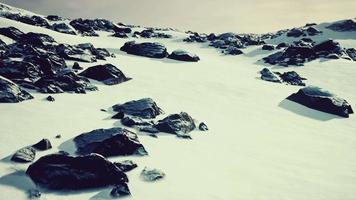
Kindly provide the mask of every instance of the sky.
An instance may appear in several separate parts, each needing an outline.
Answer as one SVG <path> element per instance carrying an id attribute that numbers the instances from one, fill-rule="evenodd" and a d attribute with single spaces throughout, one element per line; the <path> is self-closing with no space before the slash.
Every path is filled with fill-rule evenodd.
<path id="1" fill-rule="evenodd" d="M 183 30 L 190 30 L 209 33 L 214 32 L 262 33 L 272 31 L 303 25 L 309 22 L 325 22 L 356 17 L 356 0 L 253 0 L 147 0 L 0 0 L 0 2 L 32 11 L 41 14 L 55 14 L 71 18 L 104 18 L 119 22 L 130 24 L 148 26 L 177 28 Z"/>

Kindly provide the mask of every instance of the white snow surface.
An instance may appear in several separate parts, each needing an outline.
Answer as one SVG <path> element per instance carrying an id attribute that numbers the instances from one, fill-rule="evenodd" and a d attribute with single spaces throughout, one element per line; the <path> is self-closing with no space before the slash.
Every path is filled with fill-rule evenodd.
<path id="1" fill-rule="evenodd" d="M 53 36 L 57 42 L 72 44 L 90 42 L 96 47 L 107 48 L 118 57 L 91 64 L 79 63 L 86 68 L 101 63 L 113 63 L 133 80 L 114 86 L 108 86 L 95 82 L 100 91 L 84 94 L 54 94 L 56 102 L 48 102 L 44 99 L 49 95 L 32 92 L 34 99 L 15 104 L 0 104 L 0 199 L 27 199 L 26 191 L 36 186 L 23 174 L 29 164 L 17 164 L 8 160 L 13 153 L 20 148 L 37 142 L 44 137 L 50 139 L 54 148 L 37 154 L 36 158 L 60 150 L 73 151 L 73 145 L 70 140 L 81 133 L 100 128 L 109 128 L 120 125 L 118 120 L 111 119 L 113 112 L 103 112 L 99 109 L 108 109 L 115 104 L 146 97 L 152 97 L 167 114 L 185 111 L 199 121 L 203 121 L 210 127 L 208 132 L 193 131 L 193 140 L 184 140 L 168 134 L 160 134 L 157 139 L 138 132 L 138 136 L 150 155 L 143 157 L 112 157 L 112 161 L 131 159 L 138 163 L 139 167 L 128 173 L 132 199 L 147 200 L 167 199 L 172 200 L 322 200 L 356 200 L 356 117 L 344 118 L 310 109 L 284 99 L 301 87 L 272 83 L 260 80 L 258 72 L 266 66 L 257 61 L 272 52 L 260 50 L 261 46 L 244 49 L 245 54 L 240 56 L 225 56 L 205 44 L 187 43 L 181 41 L 187 35 L 179 32 L 168 32 L 175 36 L 171 39 L 134 39 L 138 41 L 156 41 L 165 45 L 170 52 L 177 49 L 183 49 L 198 55 L 201 60 L 196 63 L 179 62 L 167 59 L 153 59 L 125 54 L 118 49 L 129 39 L 107 37 L 108 33 L 101 33 L 101 37 L 85 37 L 63 34 L 39 27 L 32 26 L 6 19 L 0 17 L 0 27 L 14 26 L 25 32 L 40 32 Z M 341 59 L 327 61 L 315 60 L 302 67 L 272 67 L 272 69 L 281 72 L 294 70 L 307 79 L 306 83 L 324 88 L 347 100 L 356 110 L 356 63 L 348 60 Z M 62 192 L 47 191 L 42 189 L 42 199 L 54 200 L 59 199 L 73 200 L 86 199 L 110 199 L 109 195 L 111 187 L 93 190 Z M 160 169 L 166 173 L 165 179 L 154 183 L 147 183 L 140 178 L 140 172 L 145 166 Z M 330 32 L 326 37 L 331 37 L 348 47 L 356 47 L 355 32 L 351 33 L 346 37 L 344 33 Z M 62 134 L 61 140 L 53 138 L 58 134 Z"/>

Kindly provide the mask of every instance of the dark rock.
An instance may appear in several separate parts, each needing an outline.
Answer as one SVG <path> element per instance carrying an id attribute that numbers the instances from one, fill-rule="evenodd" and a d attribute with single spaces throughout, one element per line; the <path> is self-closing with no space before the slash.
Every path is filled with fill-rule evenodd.
<path id="1" fill-rule="evenodd" d="M 309 34 L 307 35 L 314 36 L 322 33 L 322 31 L 320 31 L 314 27 L 308 27 L 305 31 Z"/>
<path id="2" fill-rule="evenodd" d="M 28 198 L 31 199 L 39 199 L 41 196 L 41 192 L 39 190 L 35 189 L 31 189 L 27 191 L 28 193 Z"/>
<path id="3" fill-rule="evenodd" d="M 55 136 L 56 139 L 60 139 L 61 137 L 61 135 L 59 134 Z"/>
<path id="4" fill-rule="evenodd" d="M 137 55 L 146 57 L 155 58 L 164 58 L 169 55 L 168 54 L 166 47 L 161 44 L 157 43 L 149 43 L 151 42 L 140 43 L 136 44 L 135 41 L 129 41 L 131 42 L 127 42 L 119 49 L 129 54 Z"/>
<path id="5" fill-rule="evenodd" d="M 298 28 L 294 28 L 290 30 L 289 30 L 286 35 L 288 36 L 286 37 L 299 37 L 303 35 L 304 33 L 302 32 L 304 31 Z"/>
<path id="6" fill-rule="evenodd" d="M 165 173 L 160 170 L 156 169 L 150 169 L 146 167 L 145 167 L 141 173 L 141 178 L 142 176 L 143 180 L 150 182 L 159 180 L 165 177 Z"/>
<path id="7" fill-rule="evenodd" d="M 285 82 L 292 85 L 305 86 L 305 83 L 303 83 L 303 80 L 305 80 L 305 78 L 300 77 L 299 74 L 298 74 L 294 71 L 289 71 L 291 72 L 286 72 L 280 75 L 280 77 L 283 81 L 284 82 Z"/>
<path id="8" fill-rule="evenodd" d="M 27 78 L 32 80 L 40 77 L 42 73 L 38 66 L 35 65 L 29 62 L 22 61 L 6 60 L 0 60 L 0 75 L 11 80 L 18 79 L 25 79 Z"/>
<path id="9" fill-rule="evenodd" d="M 135 126 L 149 126 L 153 124 L 151 123 L 146 121 L 139 117 L 131 116 L 127 116 L 122 119 L 121 118 L 121 123 L 126 126 L 130 127 Z"/>
<path id="10" fill-rule="evenodd" d="M 79 64 L 78 62 L 74 62 L 73 67 L 72 65 L 72 69 L 77 70 L 82 70 L 83 69 Z"/>
<path id="11" fill-rule="evenodd" d="M 10 38 L 16 41 L 20 39 L 24 33 L 18 29 L 14 27 L 3 27 L 5 28 L 0 28 L 0 34 Z"/>
<path id="12" fill-rule="evenodd" d="M 9 80 L 1 76 L 0 77 L 0 103 L 17 103 L 26 100 L 33 99 L 33 96 L 32 96 L 27 92 L 26 91 L 19 88 L 16 84 Z"/>
<path id="13" fill-rule="evenodd" d="M 135 32 L 134 35 L 139 35 L 140 37 L 147 38 L 170 38 L 173 36 L 168 34 L 157 32 L 156 32 L 152 29 L 147 29 L 145 30 L 144 30 L 140 32 Z"/>
<path id="14" fill-rule="evenodd" d="M 333 54 L 331 53 L 341 54 L 342 48 L 341 48 L 339 43 L 333 40 L 329 39 L 321 42 L 315 45 L 314 45 L 313 49 L 316 53 L 321 54 Z"/>
<path id="15" fill-rule="evenodd" d="M 170 115 L 163 119 L 158 121 L 159 122 L 155 126 L 159 131 L 169 133 L 175 134 L 181 136 L 187 134 L 196 128 L 195 122 L 194 121 L 191 116 L 184 112 L 182 112 L 178 114 L 174 114 Z"/>
<path id="16" fill-rule="evenodd" d="M 241 51 L 241 50 L 236 47 L 231 47 L 231 46 L 227 48 L 222 52 L 226 55 L 239 55 L 244 53 Z"/>
<path id="17" fill-rule="evenodd" d="M 354 48 L 350 48 L 346 50 L 346 52 L 350 58 L 354 61 L 356 61 L 356 49 Z"/>
<path id="18" fill-rule="evenodd" d="M 12 156 L 11 160 L 17 162 L 24 163 L 31 162 L 35 159 L 36 153 L 35 149 L 31 147 L 25 147 L 19 150 Z"/>
<path id="19" fill-rule="evenodd" d="M 266 44 L 262 46 L 262 50 L 266 50 L 271 51 L 275 49 L 276 48 L 272 45 L 270 44 Z"/>
<path id="20" fill-rule="evenodd" d="M 41 72 L 42 75 L 51 76 L 52 76 L 61 71 L 67 68 L 66 64 L 64 59 L 59 57 L 58 55 L 52 54 L 44 54 L 39 56 L 35 55 L 36 56 L 31 55 L 25 56 L 26 57 L 22 60 L 25 62 L 29 62 L 38 67 Z"/>
<path id="21" fill-rule="evenodd" d="M 37 90 L 41 89 L 35 86 L 33 81 L 20 79 L 13 79 L 12 81 L 15 83 L 19 86 L 23 88 L 29 89 L 32 90 Z"/>
<path id="22" fill-rule="evenodd" d="M 261 75 L 261 79 L 267 81 L 280 83 L 283 81 L 278 77 L 279 76 L 269 70 L 268 68 L 265 68 L 260 71 Z"/>
<path id="23" fill-rule="evenodd" d="M 67 34 L 76 35 L 76 32 L 70 27 L 68 25 L 64 23 L 55 23 L 52 25 L 52 29 L 55 31 Z"/>
<path id="24" fill-rule="evenodd" d="M 201 122 L 198 127 L 199 127 L 199 130 L 204 131 L 208 131 L 209 130 L 207 125 L 203 122 Z"/>
<path id="25" fill-rule="evenodd" d="M 340 58 L 338 54 L 330 54 L 325 57 L 328 59 L 339 59 Z"/>
<path id="26" fill-rule="evenodd" d="M 160 114 L 163 113 L 162 109 L 157 106 L 156 102 L 155 102 L 150 98 L 142 98 L 144 99 L 130 101 L 123 104 L 117 104 L 113 106 L 113 110 L 117 112 L 122 112 L 125 114 L 139 117 L 147 119 L 152 118 L 154 118 Z"/>
<path id="27" fill-rule="evenodd" d="M 200 34 L 195 32 L 193 33 L 183 40 L 183 41 L 188 42 L 194 42 L 203 43 L 208 41 L 207 38 L 207 36 L 203 34 Z"/>
<path id="28" fill-rule="evenodd" d="M 116 162 L 114 163 L 121 171 L 126 172 L 130 171 L 134 169 L 138 166 L 137 164 L 130 160 L 126 160 L 121 162 Z"/>
<path id="29" fill-rule="evenodd" d="M 350 104 L 345 100 L 340 98 L 329 92 L 317 87 L 313 87 L 309 86 L 301 89 L 296 93 L 293 94 L 286 98 L 288 99 L 295 102 L 303 105 L 310 108 L 324 112 L 336 115 L 343 117 L 348 117 L 350 116 L 348 115 L 353 113 L 353 111 Z"/>
<path id="30" fill-rule="evenodd" d="M 52 147 L 51 142 L 47 139 L 43 139 L 37 143 L 31 146 L 34 148 L 38 150 L 44 151 L 45 150 L 51 149 Z"/>
<path id="31" fill-rule="evenodd" d="M 69 70 L 65 71 L 63 71 L 52 76 L 43 76 L 42 78 L 35 82 L 35 85 L 40 88 L 41 88 L 41 92 L 46 93 L 61 93 L 65 91 L 68 92 L 82 93 L 86 93 L 86 91 L 96 91 L 97 87 L 92 85 L 89 80 L 83 77 L 81 77 L 77 75 L 73 72 Z"/>
<path id="32" fill-rule="evenodd" d="M 91 52 L 81 48 L 77 46 L 73 46 L 64 44 L 61 44 L 56 47 L 56 49 L 57 53 L 62 57 L 65 59 L 70 60 L 78 61 L 83 62 L 87 62 L 91 63 L 92 62 L 96 62 L 97 60 L 96 56 L 91 53 Z"/>
<path id="33" fill-rule="evenodd" d="M 111 36 L 121 38 L 128 38 L 128 35 L 126 33 L 122 32 L 116 32 Z"/>
<path id="34" fill-rule="evenodd" d="M 117 185 L 111 190 L 110 194 L 113 198 L 117 198 L 122 197 L 130 196 L 131 194 L 127 185 L 126 184 L 124 185 Z"/>
<path id="35" fill-rule="evenodd" d="M 30 44 L 37 47 L 37 46 L 41 47 L 46 46 L 50 46 L 57 42 L 51 36 L 44 34 L 40 33 L 36 33 L 30 32 L 29 33 L 23 34 L 18 41 L 19 43 L 26 44 Z"/>
<path id="36" fill-rule="evenodd" d="M 6 43 L 2 40 L 0 38 L 0 58 L 2 53 L 1 54 L 1 50 L 6 50 L 7 48 L 7 47 Z"/>
<path id="37" fill-rule="evenodd" d="M 317 25 L 316 23 L 308 23 L 304 26 L 307 27 L 309 27 Z"/>
<path id="38" fill-rule="evenodd" d="M 212 33 L 208 35 L 207 38 L 209 41 L 213 41 L 217 39 L 217 36 L 213 33 Z"/>
<path id="39" fill-rule="evenodd" d="M 27 24 L 37 26 L 46 27 L 46 28 L 50 27 L 49 22 L 48 24 L 47 20 L 39 16 L 35 15 L 29 16 L 27 15 L 23 15 L 19 13 L 11 13 L 10 12 L 2 14 L 3 17 L 17 21 Z"/>
<path id="40" fill-rule="evenodd" d="M 51 21 L 59 21 L 63 20 L 63 18 L 59 16 L 55 15 L 48 15 L 46 18 Z"/>
<path id="41" fill-rule="evenodd" d="M 161 132 L 156 128 L 153 126 L 144 126 L 139 129 L 139 130 L 143 132 L 152 133 L 153 134 Z"/>
<path id="42" fill-rule="evenodd" d="M 334 23 L 326 27 L 326 28 L 330 29 L 334 31 L 341 32 L 352 31 L 356 31 L 356 24 L 355 20 L 349 19 L 350 20 L 345 20 L 337 22 Z"/>
<path id="43" fill-rule="evenodd" d="M 123 72 L 113 65 L 111 64 L 105 64 L 103 65 L 98 65 L 91 67 L 88 68 L 79 74 L 80 75 L 89 78 L 99 81 L 100 81 L 107 85 L 113 85 L 121 83 L 130 80 L 130 78 L 127 78 L 123 73 Z"/>
<path id="44" fill-rule="evenodd" d="M 316 57 L 315 51 L 311 48 L 309 47 L 291 46 L 282 51 L 277 52 L 262 59 L 265 61 L 265 62 L 274 65 L 276 64 L 284 66 L 293 65 L 303 65 L 304 62 L 315 59 Z"/>
<path id="45" fill-rule="evenodd" d="M 289 44 L 288 44 L 284 42 L 280 43 L 279 43 L 276 48 L 279 49 L 287 47 L 289 47 Z"/>
<path id="46" fill-rule="evenodd" d="M 102 155 L 106 157 L 112 156 L 127 155 L 147 155 L 146 151 L 142 144 L 140 143 L 136 134 L 125 129 L 121 128 L 112 128 L 108 129 L 99 129 L 86 133 L 84 133 L 74 138 L 74 141 L 77 147 L 77 153 L 83 155 L 91 153 L 97 153 Z"/>
<path id="47" fill-rule="evenodd" d="M 111 117 L 113 118 L 111 119 L 120 119 L 124 118 L 124 113 L 123 112 L 119 112 L 117 113 Z"/>
<path id="48" fill-rule="evenodd" d="M 84 36 L 99 36 L 95 31 L 93 26 L 91 24 L 87 23 L 87 21 L 80 18 L 78 19 L 72 20 L 70 23 L 71 26 Z"/>
<path id="49" fill-rule="evenodd" d="M 56 190 L 60 190 L 69 189 L 73 190 L 102 187 L 112 185 L 122 185 L 126 186 L 128 179 L 126 175 L 118 168 L 114 164 L 107 160 L 99 154 L 91 154 L 83 156 L 74 157 L 61 154 L 53 154 L 44 156 L 29 166 L 26 172 L 35 183 L 45 188 Z"/>
<path id="50" fill-rule="evenodd" d="M 200 60 L 200 59 L 197 55 L 193 54 L 190 53 L 182 50 L 176 50 L 172 52 L 168 57 L 168 58 L 181 61 L 196 62 Z"/>

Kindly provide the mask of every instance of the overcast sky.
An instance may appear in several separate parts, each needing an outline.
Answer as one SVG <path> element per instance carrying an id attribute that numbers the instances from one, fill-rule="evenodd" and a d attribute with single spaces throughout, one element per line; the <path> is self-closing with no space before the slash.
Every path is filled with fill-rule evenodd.
<path id="1" fill-rule="evenodd" d="M 191 30 L 203 32 L 265 32 L 302 25 L 308 22 L 319 22 L 350 18 L 356 17 L 356 0 L 0 0 L 1 2 L 42 14 L 56 14 L 67 17 L 74 18 L 80 17 L 89 18 L 105 18 L 120 22 L 128 23 L 138 25 L 168 27 L 175 27 L 184 30 Z"/>

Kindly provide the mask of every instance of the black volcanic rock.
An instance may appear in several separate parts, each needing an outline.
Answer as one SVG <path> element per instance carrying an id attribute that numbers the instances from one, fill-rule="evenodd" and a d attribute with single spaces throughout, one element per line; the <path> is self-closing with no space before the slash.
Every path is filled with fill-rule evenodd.
<path id="1" fill-rule="evenodd" d="M 0 28 L 0 34 L 10 38 L 16 41 L 20 39 L 24 33 L 18 29 L 14 27 L 2 27 L 4 28 Z"/>
<path id="2" fill-rule="evenodd" d="M 341 54 L 342 49 L 339 43 L 333 40 L 329 39 L 324 41 L 323 41 L 313 46 L 313 50 L 318 54 L 326 55 L 335 53 L 337 54 Z"/>
<path id="3" fill-rule="evenodd" d="M 124 32 L 116 32 L 111 36 L 115 37 L 120 38 L 128 38 L 128 35 Z"/>
<path id="4" fill-rule="evenodd" d="M 53 37 L 50 36 L 45 34 L 40 33 L 28 32 L 30 33 L 23 34 L 18 41 L 19 43 L 26 44 L 30 44 L 34 46 L 38 46 L 42 47 L 45 46 L 52 45 L 56 42 Z"/>
<path id="5" fill-rule="evenodd" d="M 350 48 L 346 50 L 346 52 L 350 58 L 354 61 L 356 61 L 356 49 L 354 48 Z"/>
<path id="6" fill-rule="evenodd" d="M 48 15 L 46 18 L 51 21 L 59 21 L 63 20 L 63 18 L 59 16 L 55 15 Z"/>
<path id="7" fill-rule="evenodd" d="M 286 37 L 299 37 L 303 35 L 304 34 L 302 29 L 296 28 L 292 28 L 294 29 L 289 30 L 286 35 L 288 36 Z"/>
<path id="8" fill-rule="evenodd" d="M 277 74 L 276 74 L 272 72 L 267 68 L 265 68 L 260 71 L 261 77 L 261 79 L 266 81 L 275 82 L 281 83 L 282 81 Z"/>
<path id="9" fill-rule="evenodd" d="M 157 43 L 143 42 L 145 43 L 135 43 L 135 41 L 129 41 L 131 42 L 127 42 L 119 49 L 129 54 L 137 55 L 152 58 L 164 58 L 168 56 L 168 53 L 166 47 L 161 44 Z"/>
<path id="10" fill-rule="evenodd" d="M 89 78 L 99 81 L 100 81 L 107 85 L 113 85 L 121 83 L 130 80 L 130 78 L 127 78 L 123 73 L 123 72 L 113 65 L 111 64 L 106 64 L 102 65 L 97 65 L 86 69 L 78 75 L 80 75 Z"/>
<path id="11" fill-rule="evenodd" d="M 52 29 L 55 31 L 67 34 L 76 35 L 76 32 L 70 27 L 68 25 L 64 23 L 55 23 L 52 25 Z"/>
<path id="12" fill-rule="evenodd" d="M 323 32 L 319 30 L 314 27 L 311 26 L 309 27 L 305 30 L 308 34 L 310 36 L 314 36 L 322 33 Z"/>
<path id="13" fill-rule="evenodd" d="M 55 98 L 54 97 L 49 95 L 46 99 L 47 101 L 54 102 L 55 100 Z"/>
<path id="14" fill-rule="evenodd" d="M 270 44 L 266 44 L 262 46 L 262 50 L 266 50 L 271 51 L 275 49 L 276 48 L 272 45 Z"/>
<path id="15" fill-rule="evenodd" d="M 305 83 L 303 83 L 303 80 L 305 80 L 305 78 L 300 77 L 300 75 L 294 71 L 289 71 L 291 72 L 286 72 L 282 74 L 280 74 L 280 78 L 285 82 L 291 85 L 305 86 Z"/>
<path id="16" fill-rule="evenodd" d="M 156 32 L 152 29 L 146 29 L 140 32 L 135 32 L 134 35 L 138 35 L 143 38 L 170 38 L 173 36 L 165 33 L 157 32 Z"/>
<path id="17" fill-rule="evenodd" d="M 19 88 L 18 85 L 17 85 L 11 81 L 1 76 L 0 77 L 0 103 L 17 103 L 26 100 L 33 99 L 33 96 L 32 96 L 27 92 Z"/>
<path id="18" fill-rule="evenodd" d="M 262 59 L 266 62 L 273 65 L 279 64 L 278 65 L 286 66 L 291 65 L 303 65 L 304 62 L 315 59 L 316 57 L 315 51 L 312 48 L 308 47 L 295 46 L 291 46 L 283 50 L 272 54 Z"/>
<path id="19" fill-rule="evenodd" d="M 148 126 L 152 125 L 152 123 L 144 120 L 142 118 L 133 116 L 127 116 L 123 118 L 122 117 L 121 122 L 122 124 L 129 127 L 136 126 Z"/>
<path id="20" fill-rule="evenodd" d="M 336 115 L 343 117 L 348 117 L 350 116 L 348 115 L 353 113 L 353 111 L 350 104 L 345 100 L 340 98 L 329 92 L 317 87 L 307 87 L 300 89 L 298 92 L 293 94 L 286 98 L 288 99 L 295 102 L 303 105 L 310 108 L 324 112 Z"/>
<path id="21" fill-rule="evenodd" d="M 84 20 L 80 18 L 79 19 L 75 19 L 70 22 L 70 25 L 80 33 L 84 36 L 99 36 L 95 31 L 93 27 L 94 26 L 92 26 Z"/>
<path id="22" fill-rule="evenodd" d="M 229 47 L 224 50 L 223 51 L 224 54 L 227 55 L 239 55 L 244 53 L 240 50 L 240 49 L 236 47 L 231 47 L 231 46 Z"/>
<path id="23" fill-rule="evenodd" d="M 168 57 L 168 58 L 181 61 L 193 62 L 197 62 L 201 59 L 196 55 L 182 50 L 176 50 L 172 52 Z"/>
<path id="24" fill-rule="evenodd" d="M 37 143 L 31 146 L 34 148 L 38 150 L 44 151 L 45 150 L 51 149 L 52 147 L 51 142 L 47 139 L 43 139 Z"/>
<path id="25" fill-rule="evenodd" d="M 61 44 L 57 46 L 56 47 L 56 51 L 60 56 L 64 58 L 64 59 L 77 61 L 82 62 L 87 62 L 91 63 L 92 62 L 96 62 L 97 60 L 96 56 L 94 55 L 89 51 L 89 52 L 77 46 L 74 46 L 65 44 Z"/>
<path id="26" fill-rule="evenodd" d="M 109 129 L 97 129 L 90 132 L 84 133 L 74 138 L 74 141 L 76 145 L 78 154 L 85 155 L 91 153 L 97 153 L 102 155 L 105 157 L 115 156 L 138 155 L 148 155 L 145 149 L 138 139 L 136 134 L 125 129 L 121 128 L 111 128 Z"/>
<path id="27" fill-rule="evenodd" d="M 73 67 L 72 65 L 72 69 L 77 70 L 82 70 L 83 69 L 79 64 L 78 62 L 74 62 Z"/>
<path id="28" fill-rule="evenodd" d="M 190 132 L 196 128 L 195 122 L 194 121 L 192 117 L 188 114 L 184 112 L 182 112 L 178 114 L 174 114 L 170 115 L 163 119 L 158 121 L 158 122 L 155 126 L 159 131 L 169 133 L 175 134 L 179 136 L 182 135 L 186 135 Z"/>
<path id="29" fill-rule="evenodd" d="M 110 193 L 111 197 L 115 198 L 119 198 L 129 196 L 131 195 L 130 191 L 127 185 L 125 184 L 126 185 L 120 184 L 122 185 L 114 185 L 116 186 L 112 189 Z"/>
<path id="30" fill-rule="evenodd" d="M 280 43 L 276 46 L 277 49 L 286 48 L 284 47 L 289 47 L 289 44 L 288 44 L 284 42 Z"/>
<path id="31" fill-rule="evenodd" d="M 137 166 L 137 164 L 130 160 L 124 160 L 126 161 L 116 162 L 114 163 L 121 171 L 126 172 L 130 171 L 136 168 Z"/>
<path id="32" fill-rule="evenodd" d="M 40 77 L 42 73 L 38 66 L 35 65 L 29 62 L 22 61 L 6 60 L 0 60 L 0 75 L 11 80 L 18 79 L 23 79 L 27 78 L 31 79 L 35 79 Z"/>
<path id="33" fill-rule="evenodd" d="M 117 104 L 113 106 L 113 110 L 120 113 L 121 112 L 125 114 L 139 117 L 147 119 L 154 118 L 160 114 L 163 113 L 162 109 L 157 106 L 156 102 L 155 102 L 150 98 L 142 98 L 144 99 L 135 100 L 127 102 L 123 104 Z"/>
<path id="34" fill-rule="evenodd" d="M 107 160 L 99 154 L 90 154 L 88 155 L 75 157 L 62 154 L 50 154 L 52 155 L 43 156 L 34 163 L 29 166 L 26 172 L 29 177 L 37 184 L 45 188 L 55 190 L 75 190 L 93 188 L 97 188 L 112 185 L 121 185 L 126 186 L 128 179 L 126 175 L 118 168 L 114 164 Z"/>
<path id="35" fill-rule="evenodd" d="M 330 29 L 334 31 L 341 32 L 352 31 L 356 31 L 356 24 L 355 20 L 349 19 L 350 20 L 345 20 L 337 22 L 334 23 L 326 27 L 326 28 Z"/>
<path id="36" fill-rule="evenodd" d="M 30 16 L 28 15 L 24 15 L 17 13 L 11 13 L 10 12 L 2 14 L 3 17 L 13 20 L 21 22 L 27 24 L 37 26 L 46 27 L 44 28 L 49 28 L 50 26 L 46 19 L 43 18 L 43 17 L 35 15 Z"/>
<path id="37" fill-rule="evenodd" d="M 35 159 L 36 153 L 35 149 L 31 147 L 25 147 L 20 149 L 12 156 L 11 160 L 15 162 L 25 163 L 30 162 L 31 162 Z"/>
<path id="38" fill-rule="evenodd" d="M 201 122 L 198 127 L 199 127 L 199 130 L 204 131 L 208 131 L 209 129 L 207 125 L 203 122 Z"/>

